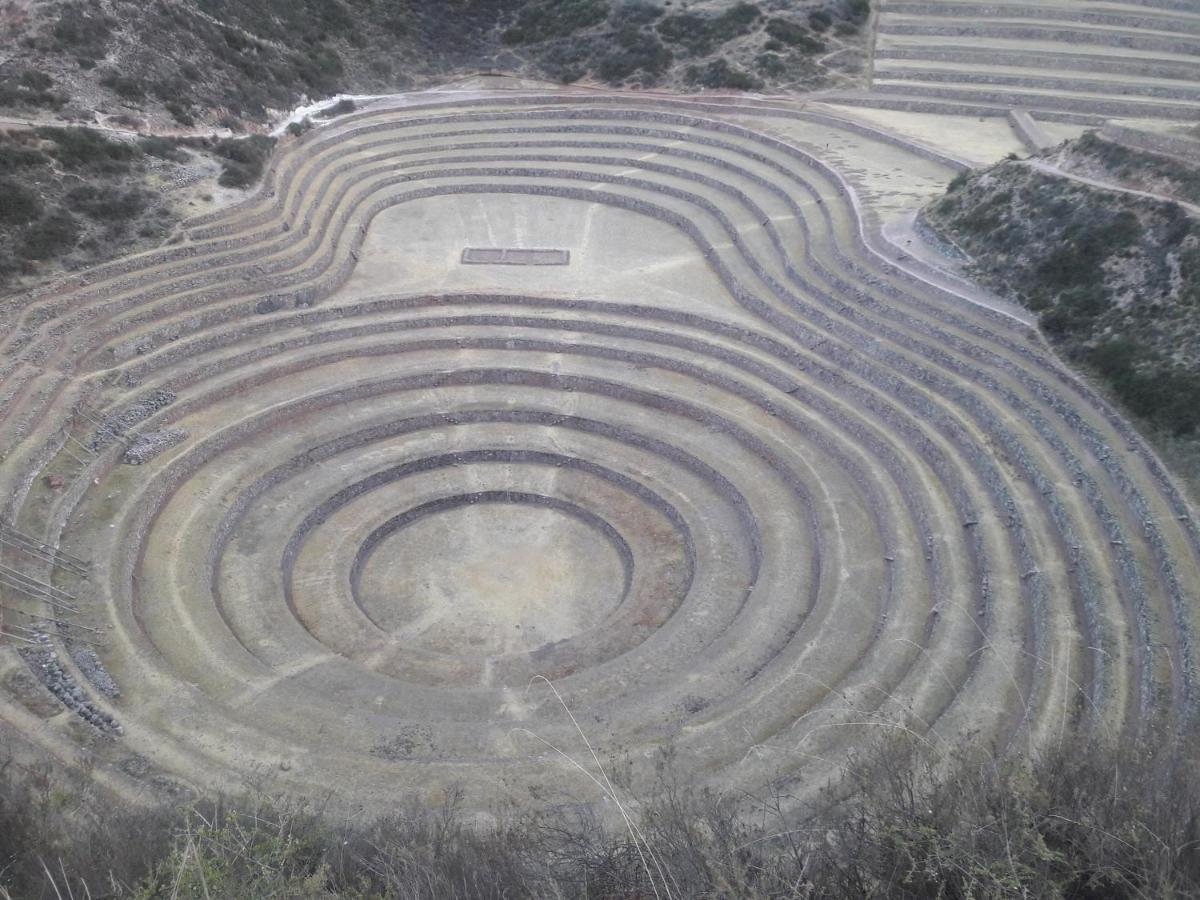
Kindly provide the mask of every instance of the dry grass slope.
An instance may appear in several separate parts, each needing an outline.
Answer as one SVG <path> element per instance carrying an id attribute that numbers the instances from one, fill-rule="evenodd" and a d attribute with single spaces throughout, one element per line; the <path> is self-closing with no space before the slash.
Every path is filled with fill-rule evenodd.
<path id="1" fill-rule="evenodd" d="M 472 825 L 454 794 L 438 809 L 412 807 L 369 824 L 332 822 L 315 809 L 255 795 L 235 801 L 199 802 L 171 809 L 122 808 L 33 789 L 1 767 L 0 786 L 0 897 L 42 900 L 84 896 L 116 898 L 287 898 L 291 900 L 486 900 L 511 897 L 666 898 L 926 900 L 931 897 L 1003 900 L 1016 896 L 1039 900 L 1182 900 L 1200 893 L 1200 794 L 1191 775 L 1200 760 L 1191 742 L 1153 739 L 1118 748 L 1086 740 L 1053 748 L 1029 765 L 975 750 L 935 760 L 917 743 L 897 739 L 847 760 L 840 781 L 798 818 L 781 815 L 778 797 L 732 799 L 693 788 L 664 765 L 655 789 L 638 807 L 635 830 L 616 831 L 585 811 L 506 811 L 493 827 Z"/>

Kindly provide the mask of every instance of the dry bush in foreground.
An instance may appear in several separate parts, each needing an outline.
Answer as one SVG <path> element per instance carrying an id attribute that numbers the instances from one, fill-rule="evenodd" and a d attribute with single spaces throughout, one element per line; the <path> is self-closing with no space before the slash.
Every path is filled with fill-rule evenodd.
<path id="1" fill-rule="evenodd" d="M 612 830 L 586 809 L 509 813 L 488 829 L 471 825 L 454 796 L 439 810 L 411 809 L 364 826 L 331 823 L 307 806 L 250 798 L 236 804 L 203 802 L 172 810 L 79 809 L 5 768 L 0 819 L 0 897 L 25 898 L 502 898 L 515 897 L 668 898 L 1052 898 L 1100 900 L 1200 897 L 1200 741 L 1171 738 L 1112 746 L 1085 738 L 1042 754 L 1030 763 L 973 749 L 941 757 L 908 740 L 891 741 L 846 762 L 843 778 L 800 818 L 782 813 L 780 799 L 725 798 L 681 784 L 669 764 L 628 829 Z"/>

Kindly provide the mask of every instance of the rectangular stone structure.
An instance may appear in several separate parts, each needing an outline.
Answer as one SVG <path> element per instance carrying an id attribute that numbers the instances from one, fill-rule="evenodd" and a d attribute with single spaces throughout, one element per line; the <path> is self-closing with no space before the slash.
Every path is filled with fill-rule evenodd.
<path id="1" fill-rule="evenodd" d="M 537 266 L 558 265 L 568 265 L 570 260 L 570 251 L 561 249 L 488 248 L 468 248 L 462 251 L 461 264 L 531 265 Z"/>

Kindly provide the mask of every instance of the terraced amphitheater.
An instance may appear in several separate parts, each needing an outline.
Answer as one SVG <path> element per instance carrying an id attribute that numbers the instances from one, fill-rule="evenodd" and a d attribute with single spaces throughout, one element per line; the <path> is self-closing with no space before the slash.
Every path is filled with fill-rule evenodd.
<path id="1" fill-rule="evenodd" d="M 636 780 L 668 745 L 691 772 L 729 792 L 775 784 L 798 796 L 819 785 L 866 735 L 904 727 L 934 744 L 966 736 L 1002 747 L 1034 747 L 1077 725 L 1113 734 L 1196 719 L 1200 538 L 1184 498 L 1140 436 L 1058 361 L 1023 318 L 964 295 L 918 261 L 885 254 L 861 199 L 869 169 L 944 185 L 961 163 L 813 107 L 577 93 L 508 93 L 382 101 L 285 144 L 258 194 L 234 209 L 188 222 L 181 242 L 88 272 L 25 299 L 3 334 L 0 408 L 4 611 L 0 719 L 65 762 L 88 743 L 104 783 L 127 792 L 221 790 L 266 772 L 280 789 L 375 809 L 408 794 L 433 800 L 460 783 L 472 804 L 599 796 L 575 762 L 628 759 Z M 828 161 L 849 146 L 859 155 L 854 172 Z M 31 667 L 59 698 L 52 705 L 29 678 Z"/>
<path id="2" fill-rule="evenodd" d="M 987 115 L 1003 109 L 1023 110 L 1047 121 L 1101 124 L 1106 117 L 1194 121 L 1200 114 L 1200 11 L 1190 0 L 1106 0 L 1084 4 L 1070 0 L 1031 0 L 1006 4 L 980 0 L 883 0 L 879 12 L 871 90 L 852 99 L 869 106 Z"/>

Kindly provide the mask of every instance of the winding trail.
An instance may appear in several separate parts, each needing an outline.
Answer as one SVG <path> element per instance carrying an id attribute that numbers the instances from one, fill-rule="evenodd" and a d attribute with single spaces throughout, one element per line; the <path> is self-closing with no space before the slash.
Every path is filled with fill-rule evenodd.
<path id="1" fill-rule="evenodd" d="M 1171 196 L 1127 187 L 1107 180 L 1093 178 L 1077 173 L 1041 159 L 1028 159 L 1021 162 L 1039 171 L 1087 185 L 1107 191 L 1125 194 L 1179 206 L 1194 216 L 1200 216 L 1200 206 Z"/>

